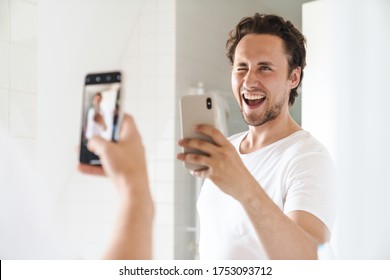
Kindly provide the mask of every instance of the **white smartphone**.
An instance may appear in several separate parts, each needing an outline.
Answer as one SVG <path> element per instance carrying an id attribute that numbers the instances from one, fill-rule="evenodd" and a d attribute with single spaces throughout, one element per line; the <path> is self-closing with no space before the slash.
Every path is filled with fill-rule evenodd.
<path id="1" fill-rule="evenodd" d="M 89 139 L 95 136 L 99 136 L 108 141 L 117 141 L 119 128 L 121 108 L 123 98 L 121 88 L 121 72 L 117 71 L 116 72 L 96 73 L 86 74 L 83 95 L 82 120 L 80 146 L 80 153 L 79 160 L 81 165 L 89 165 L 100 166 L 101 164 L 99 157 L 95 154 L 88 150 L 87 146 Z"/>
<path id="2" fill-rule="evenodd" d="M 180 101 L 180 108 L 181 124 L 182 138 L 195 138 L 204 140 L 213 143 L 213 140 L 209 137 L 205 135 L 197 133 L 192 128 L 196 125 L 203 124 L 211 125 L 217 128 L 217 108 L 214 96 L 211 94 L 203 94 L 201 95 L 187 95 L 182 97 Z M 205 168 L 205 166 L 194 164 L 189 163 L 185 163 L 185 168 L 192 170 L 196 170 Z M 205 154 L 200 151 L 192 149 L 184 148 L 182 152 L 186 153 Z"/>

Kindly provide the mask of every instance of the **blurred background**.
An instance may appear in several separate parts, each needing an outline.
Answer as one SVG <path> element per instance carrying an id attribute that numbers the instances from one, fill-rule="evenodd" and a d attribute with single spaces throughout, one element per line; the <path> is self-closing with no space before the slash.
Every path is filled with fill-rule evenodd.
<path id="1" fill-rule="evenodd" d="M 0 125 L 6 129 L 8 138 L 38 170 L 40 185 L 54 200 L 56 222 L 66 244 L 82 258 L 95 259 L 100 257 L 111 235 L 116 215 L 118 198 L 115 189 L 107 179 L 79 174 L 76 170 L 78 160 L 77 147 L 80 135 L 83 81 L 86 73 L 116 70 L 122 70 L 124 78 L 125 103 L 124 109 L 135 117 L 146 147 L 150 181 L 156 206 L 154 233 L 154 259 L 196 259 L 198 233 L 196 203 L 200 182 L 195 180 L 175 158 L 178 150 L 176 143 L 180 136 L 178 104 L 180 97 L 195 91 L 216 92 L 228 103 L 228 130 L 230 135 L 247 129 L 236 106 L 230 85 L 230 66 L 225 56 L 225 45 L 227 34 L 243 17 L 252 15 L 256 12 L 277 14 L 290 20 L 306 35 L 308 43 L 307 66 L 300 97 L 291 109 L 293 117 L 324 144 L 332 154 L 339 172 L 339 190 L 340 210 L 331 246 L 333 257 L 352 259 L 390 259 L 390 185 L 388 105 L 390 97 L 388 87 L 390 55 L 389 20 L 387 15 L 390 10 L 389 1 L 318 0 L 314 1 L 292 0 L 215 0 L 211 1 L 201 0 L 85 0 L 81 1 L 39 0 L 0 0 Z"/>

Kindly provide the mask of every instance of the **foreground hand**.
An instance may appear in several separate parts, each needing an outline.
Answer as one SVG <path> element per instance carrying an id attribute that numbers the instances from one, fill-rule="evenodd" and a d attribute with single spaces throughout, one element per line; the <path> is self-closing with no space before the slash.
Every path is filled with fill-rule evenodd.
<path id="1" fill-rule="evenodd" d="M 125 114 L 122 121 L 119 139 L 117 143 L 107 141 L 100 137 L 95 137 L 89 140 L 87 148 L 99 156 L 102 164 L 102 167 L 87 166 L 88 170 L 86 172 L 94 174 L 106 174 L 117 186 L 128 185 L 132 186 L 141 185 L 148 185 L 147 178 L 147 171 L 144 148 L 139 134 L 133 119 L 130 115 Z"/>
<path id="2" fill-rule="evenodd" d="M 136 126 L 132 117 L 128 115 L 124 115 L 121 126 L 118 143 L 107 141 L 100 137 L 95 137 L 88 142 L 88 149 L 98 155 L 101 161 L 104 173 L 114 182 L 118 189 L 122 200 L 118 219 L 111 243 L 108 247 L 104 257 L 106 259 L 150 259 L 152 256 L 152 229 L 154 213 L 154 206 L 151 195 L 148 180 L 144 148 Z"/>
<path id="3" fill-rule="evenodd" d="M 233 145 L 228 141 L 218 129 L 208 125 L 198 125 L 193 130 L 197 132 L 211 137 L 216 144 L 213 144 L 203 140 L 195 139 L 182 139 L 178 141 L 179 146 L 192 149 L 199 150 L 207 154 L 207 155 L 184 153 L 180 153 L 177 155 L 177 159 L 189 163 L 204 165 L 206 168 L 198 170 L 192 171 L 193 175 L 203 178 L 208 178 L 224 192 L 239 200 L 240 200 L 242 195 L 247 192 L 242 191 L 242 188 L 256 181 L 246 168 Z"/>

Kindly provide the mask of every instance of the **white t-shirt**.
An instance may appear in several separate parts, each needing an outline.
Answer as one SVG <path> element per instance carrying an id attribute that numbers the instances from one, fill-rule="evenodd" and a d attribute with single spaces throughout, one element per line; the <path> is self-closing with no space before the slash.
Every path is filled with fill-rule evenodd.
<path id="1" fill-rule="evenodd" d="M 335 216 L 335 207 L 333 181 L 333 163 L 325 147 L 306 131 L 300 130 L 280 140 L 249 154 L 239 154 L 245 165 L 261 186 L 278 207 L 286 214 L 295 210 L 302 210 L 317 216 L 331 231 Z M 232 197 L 226 194 L 210 181 L 206 179 L 203 185 L 197 204 L 200 220 L 200 259 L 265 259 L 266 257 L 252 224 L 240 203 Z M 243 132 L 228 138 L 238 151 L 241 143 L 248 132 Z"/>
<path id="2" fill-rule="evenodd" d="M 88 111 L 87 120 L 87 124 L 86 131 L 85 135 L 87 139 L 89 139 L 95 136 L 99 136 L 103 137 L 102 133 L 103 134 L 105 130 L 103 126 L 100 124 L 94 121 L 95 111 L 95 109 L 94 108 L 90 108 Z M 105 121 L 105 119 L 102 110 L 100 110 L 99 115 L 100 113 Z"/>

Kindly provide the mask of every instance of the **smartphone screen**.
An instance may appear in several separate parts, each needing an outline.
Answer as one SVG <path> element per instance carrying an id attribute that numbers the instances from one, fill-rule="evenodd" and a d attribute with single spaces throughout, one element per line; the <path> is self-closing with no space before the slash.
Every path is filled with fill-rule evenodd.
<path id="1" fill-rule="evenodd" d="M 82 120 L 80 151 L 80 164 L 97 165 L 98 167 L 101 163 L 99 157 L 87 149 L 89 139 L 95 136 L 99 136 L 108 141 L 117 141 L 119 127 L 119 117 L 121 94 L 121 72 L 109 72 L 107 73 L 102 73 L 86 74 L 83 95 Z"/>

